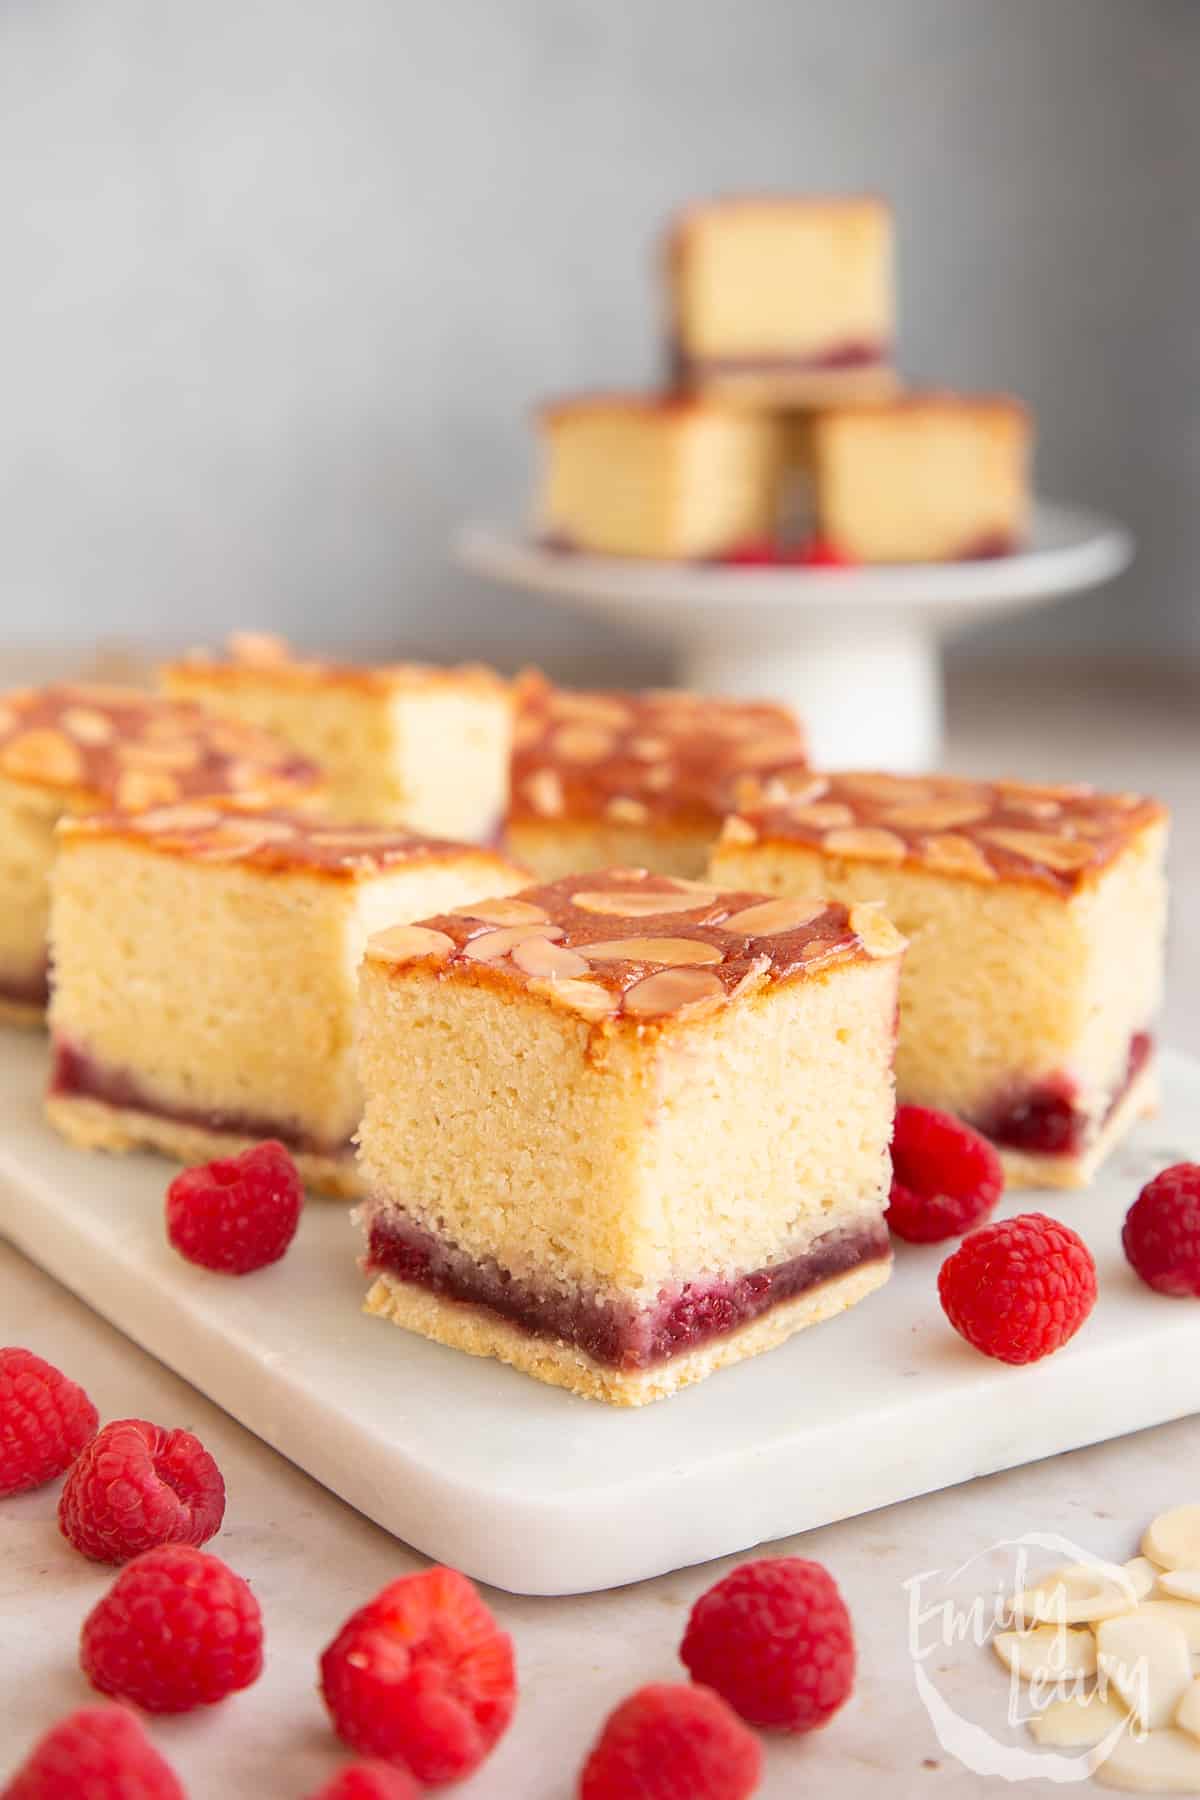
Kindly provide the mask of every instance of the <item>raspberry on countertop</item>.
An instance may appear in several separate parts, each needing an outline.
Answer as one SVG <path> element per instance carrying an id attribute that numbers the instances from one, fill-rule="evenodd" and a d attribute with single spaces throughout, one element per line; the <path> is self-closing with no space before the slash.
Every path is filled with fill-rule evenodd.
<path id="1" fill-rule="evenodd" d="M 213 1704 L 252 1684 L 262 1671 L 263 1635 L 260 1607 L 245 1581 L 216 1557 L 179 1543 L 146 1552 L 129 1563 L 84 1621 L 80 1643 L 80 1666 L 95 1688 L 155 1713 L 180 1713 Z"/>
<path id="2" fill-rule="evenodd" d="M 167 1430 L 144 1420 L 124 1420 L 108 1423 L 82 1452 L 71 1470 L 59 1501 L 59 1528 L 71 1544 L 90 1560 L 119 1564 L 166 1544 L 201 1545 L 218 1532 L 224 1516 L 225 1486 L 218 1465 L 197 1438 L 185 1429 Z"/>
<path id="3" fill-rule="evenodd" d="M 663 1684 L 646 1685 L 623 1701 L 608 1718 L 582 1769 L 578 1792 L 579 1800 L 678 1800 L 747 1800 L 759 1786 L 762 1768 L 762 1748 L 720 1696 L 706 1687 Z"/>
<path id="4" fill-rule="evenodd" d="M 151 1744 L 138 1720 L 125 1707 L 105 1705 L 82 1708 L 57 1723 L 42 1737 L 0 1795 L 0 1800 L 186 1800 L 184 1789 L 165 1760 Z"/>
<path id="5" fill-rule="evenodd" d="M 914 1243 L 928 1243 L 963 1234 L 982 1223 L 995 1206 L 1004 1188 L 1004 1170 L 996 1149 L 985 1138 L 950 1114 L 914 1105 L 901 1105 L 897 1110 L 892 1146 L 893 1176 L 887 1218 L 890 1229 L 901 1238 Z"/>
<path id="6" fill-rule="evenodd" d="M 693 1607 L 679 1654 L 693 1680 L 715 1690 L 745 1721 L 760 1728 L 800 1733 L 823 1727 L 851 1695 L 855 1679 L 856 1653 L 852 1622 L 837 1585 L 824 1567 L 813 1561 L 792 1557 L 754 1560 L 741 1565 L 700 1597 Z"/>
<path id="7" fill-rule="evenodd" d="M 510 1723 L 518 1692 L 512 1644 L 466 1577 L 452 1569 L 437 1567 L 393 1582 L 348 1619 L 320 1658 L 321 1690 L 337 1735 L 356 1753 L 388 1761 L 429 1787 L 466 1778 L 489 1754 Z"/>
<path id="8" fill-rule="evenodd" d="M 55 1367 L 25 1348 L 13 1346 L 0 1348 L 0 1499 L 42 1486 L 67 1470 L 98 1429 L 99 1414 L 84 1390 Z"/>

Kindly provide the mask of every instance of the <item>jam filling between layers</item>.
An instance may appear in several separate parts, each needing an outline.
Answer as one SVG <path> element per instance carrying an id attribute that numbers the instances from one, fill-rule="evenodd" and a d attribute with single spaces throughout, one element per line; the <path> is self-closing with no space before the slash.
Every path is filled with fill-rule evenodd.
<path id="1" fill-rule="evenodd" d="M 0 974 L 0 999 L 19 1005 L 44 1008 L 48 1005 L 50 990 L 48 967 L 24 975 Z"/>
<path id="2" fill-rule="evenodd" d="M 1125 1074 L 1115 1089 L 1104 1113 L 1098 1120 L 1078 1107 L 1079 1084 L 1067 1074 L 1052 1076 L 1014 1098 L 1010 1098 L 992 1112 L 973 1122 L 982 1133 L 1002 1148 L 1017 1149 L 1043 1155 L 1077 1155 L 1099 1135 L 1153 1057 L 1154 1041 L 1150 1034 L 1142 1031 L 1131 1038 Z"/>
<path id="3" fill-rule="evenodd" d="M 257 1141 L 274 1138 L 296 1153 L 348 1159 L 354 1153 L 351 1139 L 331 1144 L 304 1131 L 295 1124 L 236 1109 L 191 1107 L 165 1102 L 149 1093 L 132 1072 L 104 1065 L 64 1039 L 54 1040 L 48 1094 L 52 1097 L 86 1098 L 120 1110 L 134 1111 L 178 1124 Z"/>
<path id="4" fill-rule="evenodd" d="M 674 385 L 685 384 L 690 375 L 782 374 L 864 369 L 889 364 L 893 353 L 893 345 L 884 339 L 847 339 L 810 353 L 768 353 L 716 354 L 694 353 L 686 349 L 678 337 L 673 337 L 669 346 L 670 369 Z"/>
<path id="5" fill-rule="evenodd" d="M 647 1309 L 580 1291 L 572 1295 L 543 1291 L 492 1262 L 482 1263 L 454 1245 L 440 1240 L 393 1209 L 379 1210 L 369 1219 L 365 1267 L 369 1273 L 385 1274 L 433 1293 L 439 1298 L 488 1310 L 532 1337 L 551 1338 L 582 1351 L 596 1364 L 621 1370 L 645 1370 L 722 1337 L 834 1277 L 890 1255 L 890 1236 L 884 1221 L 826 1233 L 801 1254 L 779 1264 L 727 1280 L 702 1279 L 661 1292 L 657 1303 Z"/>

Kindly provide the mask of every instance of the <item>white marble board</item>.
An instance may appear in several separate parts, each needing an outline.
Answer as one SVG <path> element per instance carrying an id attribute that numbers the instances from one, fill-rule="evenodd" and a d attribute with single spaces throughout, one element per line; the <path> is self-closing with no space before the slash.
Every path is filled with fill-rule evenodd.
<path id="1" fill-rule="evenodd" d="M 959 1341 L 942 1319 L 934 1286 L 941 1250 L 901 1247 L 891 1284 L 855 1310 L 665 1403 L 634 1411 L 607 1410 L 363 1317 L 357 1234 L 338 1203 L 311 1200 L 296 1243 L 280 1265 L 239 1281 L 190 1268 L 165 1243 L 161 1208 L 170 1165 L 148 1156 L 112 1159 L 71 1150 L 41 1122 L 39 1098 L 46 1060 L 38 1041 L 11 1033 L 0 1040 L 0 1233 L 126 1333 L 323 1484 L 407 1543 L 484 1581 L 523 1594 L 573 1593 L 618 1586 L 1200 1410 L 1200 1307 L 1155 1296 L 1139 1284 L 1122 1259 L 1119 1223 L 1143 1179 L 1169 1161 L 1200 1157 L 1200 1062 L 1165 1056 L 1165 1107 L 1114 1158 L 1088 1193 L 1006 1197 L 1005 1210 L 1051 1209 L 1083 1232 L 1098 1259 L 1102 1297 L 1084 1332 L 1058 1356 L 1023 1370 L 988 1362 Z"/>

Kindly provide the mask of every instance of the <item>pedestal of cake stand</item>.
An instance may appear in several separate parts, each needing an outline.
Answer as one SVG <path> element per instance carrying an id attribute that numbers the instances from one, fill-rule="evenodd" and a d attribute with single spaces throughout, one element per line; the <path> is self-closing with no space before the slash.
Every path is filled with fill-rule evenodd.
<path id="1" fill-rule="evenodd" d="M 560 605 L 594 613 L 672 646 L 679 682 L 698 691 L 776 698 L 794 705 L 809 726 L 814 760 L 821 766 L 883 766 L 903 772 L 935 767 L 941 752 L 941 650 L 945 637 L 968 626 L 1039 606 L 1101 583 L 1122 571 L 1132 556 L 1132 537 L 1122 526 L 1084 510 L 1046 502 L 1036 505 L 1028 547 L 1016 555 L 970 563 L 846 568 L 757 567 L 668 563 L 578 555 L 548 549 L 517 530 L 477 524 L 464 530 L 455 546 L 459 562 L 479 575 Z"/>

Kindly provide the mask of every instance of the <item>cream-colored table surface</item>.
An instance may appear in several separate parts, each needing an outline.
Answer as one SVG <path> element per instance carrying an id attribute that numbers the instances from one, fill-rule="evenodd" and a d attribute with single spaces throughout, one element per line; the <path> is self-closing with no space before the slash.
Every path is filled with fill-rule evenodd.
<path id="1" fill-rule="evenodd" d="M 104 1416 L 139 1416 L 195 1428 L 222 1464 L 231 1493 L 227 1524 L 213 1547 L 253 1581 L 267 1619 L 269 1661 L 261 1683 L 211 1715 L 158 1724 L 154 1732 L 196 1800 L 299 1800 L 341 1762 L 314 1691 L 315 1657 L 347 1611 L 385 1582 L 422 1561 L 340 1504 L 96 1318 L 6 1247 L 0 1244 L 0 1342 L 28 1343 L 84 1377 Z M 855 1699 L 826 1732 L 806 1743 L 770 1746 L 763 1794 L 769 1800 L 810 1794 L 876 1800 L 879 1794 L 964 1797 L 1010 1791 L 997 1777 L 971 1774 L 943 1752 L 915 1695 L 903 1582 L 929 1568 L 951 1568 L 999 1541 L 1029 1532 L 1058 1533 L 1100 1554 L 1124 1559 L 1151 1512 L 1200 1493 L 1200 1421 L 1190 1420 L 921 1499 L 772 1547 L 818 1557 L 836 1573 L 851 1606 L 860 1642 L 861 1672 Z M 1177 1046 L 1200 1054 L 1200 951 L 1188 917 L 1200 894 L 1200 715 L 1186 687 L 1065 677 L 1043 671 L 996 683 L 958 682 L 952 703 L 953 764 L 959 768 L 1060 778 L 1078 776 L 1161 792 L 1177 809 L 1176 899 L 1167 1035 Z M 730 1565 L 720 1563 L 605 1595 L 554 1601 L 489 1597 L 517 1641 L 524 1695 L 513 1730 L 479 1777 L 456 1792 L 505 1800 L 568 1800 L 583 1750 L 606 1709 L 638 1683 L 676 1676 L 675 1650 L 690 1600 Z M 86 1694 L 73 1659 L 78 1622 L 109 1579 L 63 1546 L 54 1526 L 54 1488 L 0 1505 L 0 1775 L 7 1774 L 24 1742 Z M 990 1654 L 966 1647 L 934 1661 L 964 1711 L 1003 1687 Z"/>

